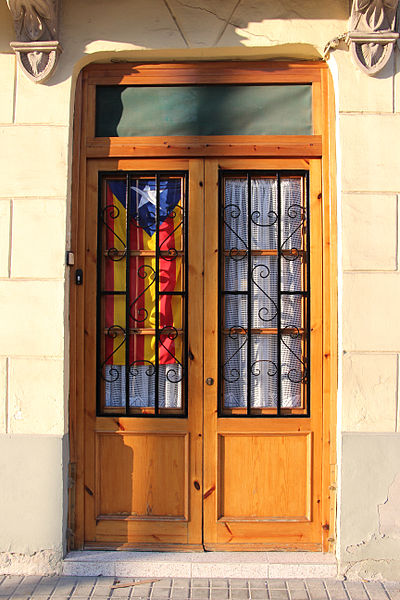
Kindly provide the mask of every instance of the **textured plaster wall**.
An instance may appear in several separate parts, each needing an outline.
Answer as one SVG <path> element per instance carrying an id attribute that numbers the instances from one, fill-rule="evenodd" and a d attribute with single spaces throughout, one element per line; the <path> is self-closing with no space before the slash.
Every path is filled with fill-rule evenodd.
<path id="1" fill-rule="evenodd" d="M 399 364 L 400 342 L 397 312 L 400 289 L 398 222 L 398 207 L 400 180 L 395 148 L 400 130 L 399 52 L 378 77 L 371 78 L 354 69 L 345 50 L 341 48 L 332 55 L 338 75 L 337 87 L 341 201 L 340 239 L 342 254 L 341 290 L 343 295 L 340 311 L 342 341 L 341 372 L 341 411 L 338 416 L 339 426 L 343 433 L 338 524 L 340 544 L 338 550 L 341 571 L 349 577 L 400 579 L 400 537 L 396 507 L 399 503 L 400 455 L 398 368 Z"/>
<path id="2" fill-rule="evenodd" d="M 327 41 L 347 29 L 349 0 L 315 0 L 266 2 L 262 0 L 149 0 L 143 3 L 138 0 L 69 0 L 62 3 L 60 37 L 64 49 L 56 75 L 45 85 L 33 85 L 17 69 L 8 44 L 15 38 L 6 2 L 0 2 L 0 246 L 0 425 L 1 443 L 11 452 L 8 464 L 19 464 L 24 477 L 5 467 L 0 492 L 0 512 L 9 515 L 12 526 L 0 527 L 0 570 L 17 570 L 55 568 L 63 551 L 65 516 L 65 484 L 66 452 L 59 449 L 68 427 L 67 414 L 68 383 L 68 274 L 63 258 L 69 245 L 71 144 L 74 82 L 81 67 L 94 60 L 141 60 L 319 58 Z M 344 261 L 339 270 L 343 300 L 340 310 L 342 343 L 339 427 L 343 432 L 339 527 L 341 566 L 348 574 L 385 575 L 398 566 L 384 562 L 400 555 L 399 523 L 393 509 L 399 493 L 399 467 L 395 458 L 399 443 L 398 368 L 400 345 L 397 322 L 400 279 L 398 256 L 398 198 L 400 179 L 396 149 L 400 133 L 400 55 L 376 78 L 368 78 L 351 64 L 348 52 L 343 47 L 333 53 L 337 99 L 341 216 L 338 232 Z M 17 521 L 25 503 L 30 513 L 30 521 Z M 20 501 L 16 504 L 7 490 L 11 485 Z"/>

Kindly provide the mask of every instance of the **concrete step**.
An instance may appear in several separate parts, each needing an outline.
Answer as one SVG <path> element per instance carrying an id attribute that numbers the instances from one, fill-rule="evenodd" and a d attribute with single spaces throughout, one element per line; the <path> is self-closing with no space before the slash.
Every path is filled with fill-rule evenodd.
<path id="1" fill-rule="evenodd" d="M 164 552 L 109 551 L 78 551 L 69 553 L 63 561 L 63 575 L 87 576 L 146 577 L 154 578 L 161 577 L 210 578 L 219 577 L 252 579 L 257 578 L 329 578 L 337 576 L 337 563 L 334 555 L 314 552 L 197 552 L 190 553 Z"/>

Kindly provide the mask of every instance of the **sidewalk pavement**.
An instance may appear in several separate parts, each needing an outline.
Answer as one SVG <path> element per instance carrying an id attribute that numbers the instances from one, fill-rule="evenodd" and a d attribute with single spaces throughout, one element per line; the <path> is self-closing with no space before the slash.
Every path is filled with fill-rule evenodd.
<path id="1" fill-rule="evenodd" d="M 157 580 L 105 577 L 74 577 L 4 576 L 0 575 L 0 600 L 185 600 L 332 600 L 400 600 L 400 582 L 342 581 L 335 579 L 267 579 L 204 579 L 164 578 Z M 133 587 L 132 582 L 142 582 Z"/>

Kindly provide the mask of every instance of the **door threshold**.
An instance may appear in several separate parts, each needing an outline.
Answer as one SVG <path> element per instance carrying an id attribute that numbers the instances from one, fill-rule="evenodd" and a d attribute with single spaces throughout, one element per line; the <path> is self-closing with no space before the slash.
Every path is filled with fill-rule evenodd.
<path id="1" fill-rule="evenodd" d="M 337 561 L 333 554 L 318 552 L 166 552 L 144 551 L 90 551 L 75 551 L 68 553 L 63 562 L 63 574 L 69 576 L 94 576 L 178 578 L 221 578 L 265 579 L 270 578 L 331 578 L 337 576 Z"/>

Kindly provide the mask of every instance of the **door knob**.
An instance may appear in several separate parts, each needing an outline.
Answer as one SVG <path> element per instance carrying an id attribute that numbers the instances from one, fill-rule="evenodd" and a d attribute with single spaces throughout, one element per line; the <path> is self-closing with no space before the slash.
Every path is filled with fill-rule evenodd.
<path id="1" fill-rule="evenodd" d="M 210 386 L 212 386 L 214 383 L 214 379 L 209 377 L 209 378 L 206 379 L 206 384 Z"/>

